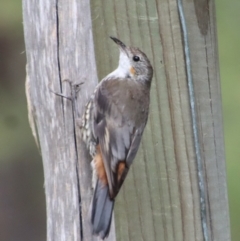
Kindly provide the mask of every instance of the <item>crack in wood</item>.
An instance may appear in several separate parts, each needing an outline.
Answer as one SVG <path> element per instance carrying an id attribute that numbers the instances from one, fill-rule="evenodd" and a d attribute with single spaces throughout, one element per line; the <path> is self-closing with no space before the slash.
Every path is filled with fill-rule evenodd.
<path id="1" fill-rule="evenodd" d="M 77 97 L 77 86 L 78 88 L 79 84 L 71 84 L 73 83 L 69 80 L 65 80 L 68 82 L 69 82 L 71 89 L 72 110 L 73 124 L 74 144 L 75 148 L 76 162 L 76 168 L 77 186 L 78 193 L 79 207 L 79 214 L 80 230 L 80 234 L 81 240 L 85 240 L 83 238 L 83 227 L 82 215 L 81 196 L 81 192 L 79 172 L 79 158 L 77 148 L 77 143 L 76 120 L 78 118 L 77 107 L 76 109 Z M 81 82 L 80 85 L 82 84 Z"/>
<path id="2" fill-rule="evenodd" d="M 199 132 L 197 121 L 196 104 L 193 82 L 192 70 L 191 68 L 190 51 L 188 39 L 188 31 L 186 23 L 182 0 L 178 0 L 178 9 L 182 31 L 185 59 L 186 63 L 187 79 L 189 95 L 191 115 L 192 121 L 193 137 L 195 150 L 198 178 L 199 191 L 200 199 L 201 221 L 204 241 L 208 241 L 210 240 L 207 222 L 207 216 L 208 218 L 206 207 L 206 189 L 204 181 L 203 164 L 201 153 L 201 146 L 199 142 L 199 136 L 198 132 Z"/>
<path id="3" fill-rule="evenodd" d="M 72 101 L 73 122 L 74 143 L 75 147 L 76 161 L 76 171 L 77 183 L 78 191 L 79 209 L 80 229 L 80 236 L 82 241 L 83 239 L 83 227 L 82 216 L 81 199 L 80 180 L 79 173 L 79 158 L 77 148 L 77 141 L 76 124 L 76 117 L 78 117 L 77 114 L 76 104 L 75 101 L 77 100 L 76 93 L 76 85 L 72 85 L 71 83 L 71 94 L 73 98 Z"/>

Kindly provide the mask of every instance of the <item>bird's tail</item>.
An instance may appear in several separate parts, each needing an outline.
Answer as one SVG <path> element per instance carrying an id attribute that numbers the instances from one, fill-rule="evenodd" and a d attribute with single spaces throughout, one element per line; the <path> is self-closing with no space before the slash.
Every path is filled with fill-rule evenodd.
<path id="1" fill-rule="evenodd" d="M 108 185 L 103 185 L 99 179 L 96 184 L 96 185 L 92 202 L 91 207 L 91 221 L 93 234 L 97 235 L 103 239 L 108 236 L 110 230 L 112 215 L 113 208 L 114 206 L 114 200 L 111 200 L 109 194 Z"/>

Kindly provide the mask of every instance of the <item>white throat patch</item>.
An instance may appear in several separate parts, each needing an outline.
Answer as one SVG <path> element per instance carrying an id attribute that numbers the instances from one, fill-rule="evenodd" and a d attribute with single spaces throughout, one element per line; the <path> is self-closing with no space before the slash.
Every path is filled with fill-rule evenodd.
<path id="1" fill-rule="evenodd" d="M 124 53 L 121 49 L 120 54 L 119 63 L 118 68 L 109 74 L 106 78 L 107 80 L 110 76 L 110 78 L 124 78 L 129 75 L 130 75 L 130 71 L 131 65 L 128 57 L 125 52 Z"/>

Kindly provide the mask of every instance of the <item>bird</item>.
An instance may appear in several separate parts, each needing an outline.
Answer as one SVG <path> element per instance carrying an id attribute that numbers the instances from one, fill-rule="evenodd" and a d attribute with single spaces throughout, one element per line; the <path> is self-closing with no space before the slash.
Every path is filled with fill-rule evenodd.
<path id="1" fill-rule="evenodd" d="M 109 235 L 115 199 L 123 183 L 138 150 L 143 133 L 148 119 L 150 99 L 150 90 L 153 73 L 153 68 L 147 56 L 138 48 L 127 46 L 121 41 L 115 37 L 109 37 L 117 44 L 120 53 L 118 67 L 99 82 L 85 107 L 80 126 L 80 132 L 88 150 L 93 159 L 91 163 L 93 176 L 92 183 L 94 190 L 93 196 L 90 208 L 90 220 L 93 234 L 100 237 L 103 241 Z"/>

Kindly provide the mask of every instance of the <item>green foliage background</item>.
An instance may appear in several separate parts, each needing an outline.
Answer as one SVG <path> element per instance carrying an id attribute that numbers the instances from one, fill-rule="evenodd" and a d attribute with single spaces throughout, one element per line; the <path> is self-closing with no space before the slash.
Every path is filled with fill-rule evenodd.
<path id="1" fill-rule="evenodd" d="M 22 18 L 21 1 L 13 0 L 0 0 L 0 214 L 0 240 L 22 240 L 26 241 L 34 240 L 36 241 L 45 240 L 45 207 L 43 183 L 43 176 L 41 160 L 37 150 L 28 125 L 24 85 L 25 77 L 25 52 L 24 48 Z M 240 0 L 215 0 L 216 5 L 219 49 L 220 69 L 222 89 L 225 139 L 228 183 L 229 199 L 231 223 L 232 241 L 240 241 Z"/>
<path id="2" fill-rule="evenodd" d="M 228 187 L 231 225 L 232 241 L 240 241 L 240 24 L 240 0 L 215 0 L 217 13 L 218 42 L 219 50 L 220 69 L 222 92 L 225 141 L 227 167 Z"/>

